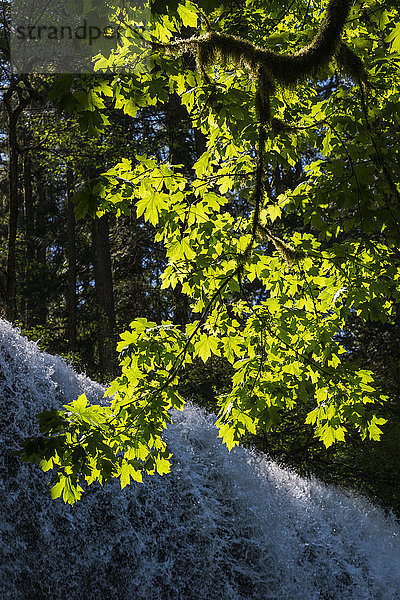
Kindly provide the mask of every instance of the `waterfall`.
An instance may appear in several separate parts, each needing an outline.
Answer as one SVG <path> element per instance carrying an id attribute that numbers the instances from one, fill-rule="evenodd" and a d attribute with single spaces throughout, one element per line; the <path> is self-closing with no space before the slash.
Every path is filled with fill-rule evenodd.
<path id="1" fill-rule="evenodd" d="M 174 415 L 174 423 L 166 429 L 166 437 L 174 457 L 173 472 L 162 477 L 148 475 L 143 484 L 133 484 L 121 491 L 118 481 L 102 487 L 93 485 L 73 507 L 51 500 L 47 485 L 50 476 L 34 465 L 22 464 L 13 454 L 24 437 L 39 433 L 34 416 L 45 408 L 62 406 L 84 391 L 90 401 L 100 400 L 104 390 L 100 385 L 76 373 L 59 358 L 40 352 L 36 344 L 27 340 L 6 321 L 0 320 L 0 576 L 0 598 L 7 600 L 328 600 L 395 600 L 400 598 L 400 526 L 396 519 L 361 497 L 311 479 L 302 478 L 257 453 L 239 447 L 229 453 L 218 438 L 213 417 L 193 405 Z"/>

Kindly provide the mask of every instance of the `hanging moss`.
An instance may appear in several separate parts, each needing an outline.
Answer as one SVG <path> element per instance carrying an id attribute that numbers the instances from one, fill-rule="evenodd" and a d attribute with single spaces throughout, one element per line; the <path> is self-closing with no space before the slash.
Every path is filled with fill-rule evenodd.
<path id="1" fill-rule="evenodd" d="M 341 42 L 341 34 L 352 4 L 352 0 L 330 0 L 322 23 L 312 42 L 294 54 L 280 54 L 256 45 L 237 36 L 210 31 L 203 35 L 183 40 L 179 40 L 163 47 L 165 51 L 173 53 L 192 52 L 196 57 L 198 71 L 203 74 L 217 62 L 223 65 L 232 64 L 239 68 L 245 68 L 256 81 L 261 70 L 268 79 L 271 86 L 276 82 L 285 87 L 294 86 L 308 76 L 315 75 L 321 68 L 325 67 L 334 56 Z"/>
<path id="2" fill-rule="evenodd" d="M 269 232 L 267 236 L 272 243 L 279 252 L 287 264 L 291 266 L 297 263 L 297 262 L 305 257 L 305 252 L 297 250 L 291 245 L 286 243 L 278 237 L 274 236 Z"/>
<path id="3" fill-rule="evenodd" d="M 353 50 L 342 41 L 335 55 L 336 62 L 341 70 L 356 81 L 365 86 L 367 82 L 367 74 L 363 62 Z"/>
<path id="4" fill-rule="evenodd" d="M 297 250 L 291 245 L 285 242 L 278 237 L 273 235 L 268 229 L 259 222 L 257 224 L 257 238 L 260 242 L 264 238 L 265 238 L 272 242 L 287 264 L 291 266 L 295 264 L 305 257 L 306 255 L 303 251 Z"/>
<path id="5" fill-rule="evenodd" d="M 271 95 L 275 90 L 274 82 L 271 79 L 260 66 L 257 76 L 257 88 L 255 98 L 255 107 L 259 123 L 263 125 L 270 122 L 271 118 L 271 110 L 270 99 Z"/>

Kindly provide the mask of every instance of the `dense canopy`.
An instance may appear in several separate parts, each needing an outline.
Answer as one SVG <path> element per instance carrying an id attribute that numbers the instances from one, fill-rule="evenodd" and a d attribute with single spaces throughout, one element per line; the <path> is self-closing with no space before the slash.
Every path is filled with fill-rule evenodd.
<path id="1" fill-rule="evenodd" d="M 399 93 L 400 29 L 394 2 L 334 0 L 326 1 L 264 2 L 253 0 L 227 5 L 213 1 L 154 3 L 150 22 L 132 5 L 123 17 L 123 33 L 119 50 L 96 58 L 95 77 L 60 76 L 52 85 L 49 97 L 65 113 L 73 114 L 91 135 L 108 136 L 110 109 L 133 117 L 173 101 L 183 109 L 182 135 L 196 140 L 193 162 L 177 152 L 163 156 L 150 151 L 130 153 L 96 176 L 75 195 L 75 216 L 114 214 L 121 220 L 135 214 L 142 226 L 154 228 L 154 243 L 163 245 L 167 260 L 162 277 L 162 288 L 183 294 L 189 307 L 187 320 L 135 318 L 119 338 L 120 372 L 106 390 L 110 403 L 89 405 L 84 394 L 60 411 L 46 411 L 39 416 L 43 436 L 25 443 L 24 458 L 40 463 L 44 470 L 54 469 L 52 495 L 71 503 L 80 498 L 84 484 L 120 477 L 122 487 L 146 473 L 168 473 L 171 456 L 162 435 L 173 408 L 181 409 L 185 401 L 179 387 L 179 377 L 193 361 L 223 360 L 230 382 L 218 397 L 218 429 L 229 450 L 249 433 L 269 432 L 296 410 L 326 447 L 359 433 L 362 439 L 379 440 L 384 422 L 380 408 L 389 401 L 374 382 L 374 373 L 351 360 L 343 335 L 350 321 L 392 323 L 400 297 Z"/>

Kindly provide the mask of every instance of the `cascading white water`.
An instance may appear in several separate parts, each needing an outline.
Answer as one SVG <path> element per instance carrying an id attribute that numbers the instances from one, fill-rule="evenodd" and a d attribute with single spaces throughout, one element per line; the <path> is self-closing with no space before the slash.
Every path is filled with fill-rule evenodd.
<path id="1" fill-rule="evenodd" d="M 174 424 L 167 429 L 166 436 L 174 456 L 174 472 L 163 477 L 148 477 L 144 484 L 135 484 L 122 490 L 117 482 L 102 488 L 93 486 L 74 507 L 66 506 L 60 500 L 52 502 L 46 487 L 47 476 L 36 466 L 20 464 L 13 454 L 23 437 L 37 433 L 34 415 L 45 408 L 64 404 L 83 392 L 92 400 L 101 398 L 103 390 L 101 386 L 76 373 L 59 358 L 42 353 L 7 322 L 0 320 L 0 441 L 2 449 L 0 460 L 0 598 L 6 600 L 239 600 L 400 600 L 400 524 L 363 499 L 319 482 L 299 477 L 264 457 L 240 448 L 229 453 L 217 437 L 212 418 L 191 404 L 174 416 Z"/>

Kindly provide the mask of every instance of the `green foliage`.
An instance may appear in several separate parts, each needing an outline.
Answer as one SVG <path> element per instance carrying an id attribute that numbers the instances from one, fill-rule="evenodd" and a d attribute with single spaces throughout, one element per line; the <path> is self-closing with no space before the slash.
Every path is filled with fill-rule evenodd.
<path id="1" fill-rule="evenodd" d="M 223 356 L 232 366 L 231 389 L 219 397 L 218 433 L 230 450 L 249 433 L 268 432 L 299 406 L 305 407 L 305 423 L 314 427 L 314 434 L 327 448 L 357 433 L 364 440 L 379 440 L 385 420 L 378 411 L 387 400 L 376 388 L 372 371 L 354 366 L 341 340 L 347 322 L 355 315 L 363 321 L 391 321 L 400 292 L 398 251 L 400 214 L 398 125 L 400 120 L 399 103 L 396 11 L 358 2 L 353 8 L 343 36 L 363 61 L 369 79 L 360 87 L 325 64 L 316 82 L 307 81 L 288 91 L 278 89 L 271 98 L 272 124 L 267 127 L 255 106 L 256 86 L 249 70 L 213 56 L 212 80 L 203 81 L 187 60 L 170 56 L 165 47 L 179 35 L 182 27 L 197 28 L 200 14 L 192 3 L 184 2 L 168 14 L 155 14 L 149 27 L 134 25 L 149 42 L 151 57 L 129 80 L 116 77 L 91 91 L 90 99 L 76 98 L 84 112 L 101 111 L 102 96 L 129 115 L 142 107 L 166 101 L 169 93 L 178 93 L 194 127 L 207 135 L 207 149 L 198 159 L 191 174 L 184 174 L 181 165 L 172 165 L 142 154 L 123 160 L 97 178 L 95 186 L 79 195 L 78 213 L 111 211 L 120 216 L 132 212 L 155 228 L 155 241 L 164 244 L 168 263 L 162 277 L 162 288 L 173 289 L 179 284 L 190 301 L 194 321 L 184 327 L 135 319 L 119 341 L 121 374 L 108 388 L 109 405 L 89 406 L 83 396 L 60 411 L 41 418 L 43 437 L 24 446 L 24 457 L 56 471 L 51 495 L 72 503 L 80 497 L 84 485 L 119 477 L 123 488 L 132 479 L 140 482 L 144 473 L 168 473 L 171 457 L 161 436 L 174 408 L 182 409 L 184 401 L 177 391 L 181 369 L 197 358 L 204 362 Z M 248 40 L 266 46 L 279 44 L 281 55 L 297 52 L 309 42 L 309 33 L 299 23 L 313 27 L 321 23 L 320 9 L 299 1 L 293 11 L 272 5 L 273 36 L 260 31 L 256 22 L 248 20 Z M 299 165 L 303 173 L 297 182 L 280 193 L 272 184 L 278 169 L 289 171 Z M 128 37 L 119 53 L 98 61 L 98 69 L 109 68 L 130 50 Z M 219 19 L 220 32 L 229 34 L 231 23 L 218 8 L 207 19 Z M 228 201 L 239 196 L 245 208 L 239 218 L 235 217 Z M 260 302 L 247 292 L 254 283 L 264 292 Z M 256 8 L 258 3 L 248 1 L 246 8 Z"/>

